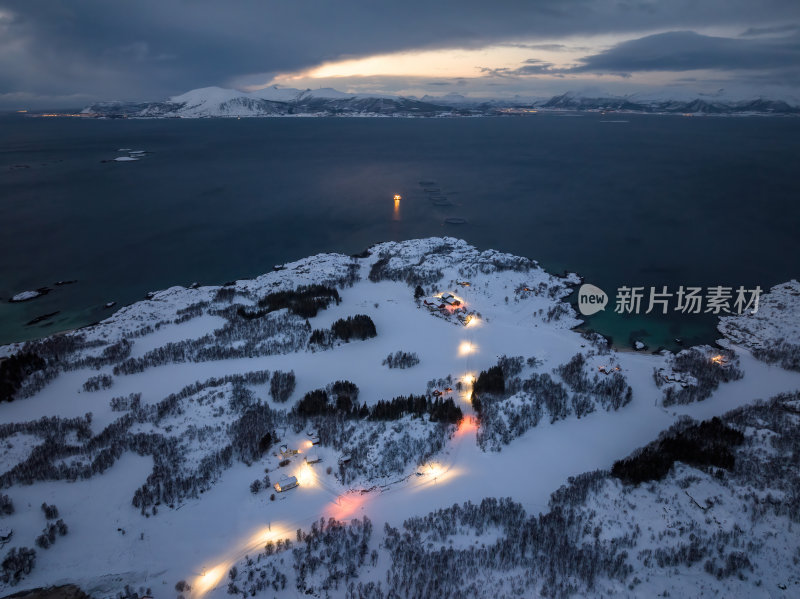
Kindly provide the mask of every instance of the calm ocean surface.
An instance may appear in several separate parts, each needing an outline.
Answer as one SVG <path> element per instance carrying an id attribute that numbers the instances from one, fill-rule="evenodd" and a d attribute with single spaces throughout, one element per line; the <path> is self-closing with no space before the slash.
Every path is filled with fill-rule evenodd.
<path id="1" fill-rule="evenodd" d="M 552 272 L 575 271 L 612 295 L 611 309 L 589 319 L 587 324 L 626 346 L 632 336 L 655 348 L 679 337 L 690 343 L 715 340 L 715 319 L 709 316 L 623 317 L 613 313 L 613 296 L 621 285 L 687 285 L 770 286 L 800 275 L 800 176 L 800 118 L 703 118 L 539 114 L 521 118 L 391 119 L 94 120 L 0 117 L 0 298 L 0 344 L 37 337 L 100 320 L 111 313 L 102 304 L 115 300 L 120 306 L 141 299 L 145 292 L 195 281 L 214 285 L 267 272 L 273 265 L 320 252 L 356 253 L 374 242 L 440 235 L 460 236 L 480 248 L 494 248 L 534 258 Z M 70 279 L 79 281 L 28 303 L 12 304 L 4 301 L 16 293 Z M 118 147 L 153 152 L 136 163 L 101 162 L 118 156 Z M 57 315 L 35 326 L 25 324 L 38 316 L 58 311 Z M 426 193 L 419 181 L 435 181 L 440 193 Z M 430 195 L 444 195 L 452 206 L 435 206 Z M 392 214 L 394 193 L 403 195 L 399 215 Z M 445 224 L 446 217 L 464 217 L 466 224 Z"/>

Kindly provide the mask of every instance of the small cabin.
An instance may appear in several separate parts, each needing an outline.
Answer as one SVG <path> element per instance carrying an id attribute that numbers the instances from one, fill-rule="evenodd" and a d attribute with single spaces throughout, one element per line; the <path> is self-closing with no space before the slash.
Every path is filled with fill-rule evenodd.
<path id="1" fill-rule="evenodd" d="M 315 452 L 307 454 L 304 457 L 306 464 L 312 464 L 320 462 L 321 460 L 320 456 Z"/>
<path id="2" fill-rule="evenodd" d="M 283 492 L 298 486 L 298 481 L 296 477 L 292 476 L 275 483 L 274 487 L 277 492 Z"/>
<path id="3" fill-rule="evenodd" d="M 340 457 L 338 461 L 339 464 L 342 465 L 350 462 L 352 458 L 349 454 L 345 454 Z"/>
<path id="4" fill-rule="evenodd" d="M 310 439 L 312 445 L 318 445 L 320 442 L 320 438 L 315 436 Z"/>

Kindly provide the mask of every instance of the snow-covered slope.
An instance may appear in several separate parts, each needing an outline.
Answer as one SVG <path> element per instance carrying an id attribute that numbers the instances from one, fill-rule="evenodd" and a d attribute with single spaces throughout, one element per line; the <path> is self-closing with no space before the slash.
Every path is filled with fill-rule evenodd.
<path id="1" fill-rule="evenodd" d="M 703 563 L 677 561 L 680 577 L 658 569 L 628 548 L 651 549 L 650 532 L 670 538 L 669 560 L 683 555 L 675 522 L 694 521 L 689 530 L 706 540 L 716 529 L 728 531 L 749 479 L 746 468 L 719 481 L 715 472 L 677 470 L 662 482 L 626 490 L 603 474 L 587 489 L 564 492 L 589 529 L 559 528 L 559 514 L 549 496 L 576 475 L 610 467 L 686 415 L 701 421 L 772 395 L 800 390 L 800 374 L 754 359 L 739 337 L 730 345 L 745 376 L 722 383 L 701 401 L 664 407 L 652 372 L 667 365 L 667 356 L 611 351 L 602 339 L 571 330 L 579 321 L 565 298 L 579 278 L 552 276 L 530 259 L 475 248 L 452 237 L 377 244 L 361 255 L 321 254 L 286 264 L 260 277 L 221 287 L 173 288 L 157 292 L 89 328 L 2 350 L 15 356 L 3 365 L 24 373 L 11 401 L 0 403 L 0 491 L 14 507 L 0 497 L 0 527 L 14 532 L 0 552 L 8 578 L 0 592 L 74 582 L 95 596 L 224 597 L 230 591 L 267 597 L 309 593 L 334 597 L 385 597 L 387 579 L 404 596 L 430 597 L 430 578 L 416 571 L 416 554 L 448 583 L 438 594 L 471 593 L 477 596 L 542 592 L 538 576 L 557 595 L 570 588 L 582 596 L 668 589 L 671 594 L 759 592 L 757 582 L 786 584 L 798 578 L 790 558 L 798 540 L 784 531 L 795 487 L 772 484 L 771 506 L 756 524 L 720 541 L 725 549 L 705 571 Z M 506 505 L 493 518 L 431 515 L 438 532 L 408 520 L 470 500 L 477 506 L 485 497 L 509 497 L 519 508 Z M 553 568 L 531 577 L 526 555 L 509 543 L 481 554 L 508 536 L 507 530 L 542 531 L 539 540 L 562 537 L 564 543 L 542 543 L 539 567 Z M 443 573 L 460 567 L 432 548 L 474 549 L 477 561 L 460 583 Z M 747 452 L 773 452 L 768 430 L 748 430 L 757 419 L 730 419 L 750 439 Z M 747 572 L 734 555 L 733 575 L 742 571 L 749 583 L 717 575 L 735 546 L 752 542 Z M 691 505 L 672 505 L 685 489 L 697 498 L 722 496 L 725 506 L 698 516 Z M 435 545 L 395 544 L 393 537 L 416 528 Z M 416 357 L 390 369 L 386 357 L 400 350 Z M 781 422 L 788 436 L 798 423 L 790 409 Z M 294 475 L 300 486 L 281 492 L 273 489 Z M 589 578 L 573 564 L 600 563 Z M 576 557 L 583 542 L 593 546 L 590 560 Z M 763 493 L 755 477 L 752 493 Z"/>

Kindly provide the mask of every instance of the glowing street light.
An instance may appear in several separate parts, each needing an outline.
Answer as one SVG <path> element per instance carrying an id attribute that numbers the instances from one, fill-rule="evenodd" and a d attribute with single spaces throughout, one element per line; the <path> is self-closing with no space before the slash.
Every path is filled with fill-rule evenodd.
<path id="1" fill-rule="evenodd" d="M 471 354 L 475 352 L 476 348 L 471 342 L 467 341 L 463 341 L 459 346 L 459 354 L 463 356 Z"/>

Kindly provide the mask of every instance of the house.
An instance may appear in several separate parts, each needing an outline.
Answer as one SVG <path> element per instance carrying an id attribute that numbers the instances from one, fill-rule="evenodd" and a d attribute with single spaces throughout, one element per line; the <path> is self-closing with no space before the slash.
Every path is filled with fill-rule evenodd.
<path id="1" fill-rule="evenodd" d="M 321 459 L 319 455 L 315 450 L 313 453 L 306 454 L 304 458 L 305 462 L 309 464 L 317 463 L 321 461 Z"/>
<path id="2" fill-rule="evenodd" d="M 277 492 L 283 492 L 298 486 L 298 481 L 296 477 L 292 476 L 282 480 L 274 484 L 274 487 Z"/>
<path id="3" fill-rule="evenodd" d="M 341 465 L 345 464 L 351 461 L 352 457 L 348 454 L 344 454 L 339 458 L 338 463 Z"/>
<path id="4" fill-rule="evenodd" d="M 279 454 L 281 458 L 287 459 L 299 453 L 299 451 L 295 449 L 289 449 L 287 445 L 281 445 L 279 450 Z"/>
<path id="5" fill-rule="evenodd" d="M 312 444 L 313 445 L 317 445 L 320 443 L 320 439 L 317 437 L 312 437 L 310 440 Z"/>

